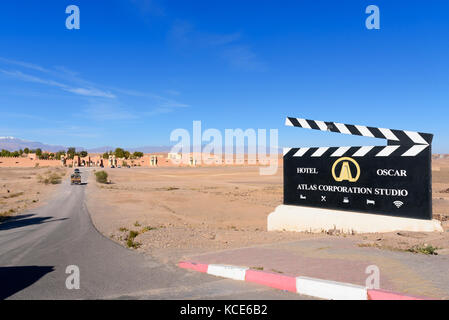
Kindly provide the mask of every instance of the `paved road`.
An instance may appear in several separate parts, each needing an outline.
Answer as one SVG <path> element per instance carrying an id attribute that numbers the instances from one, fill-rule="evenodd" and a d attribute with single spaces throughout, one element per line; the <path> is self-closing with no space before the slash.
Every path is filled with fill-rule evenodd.
<path id="1" fill-rule="evenodd" d="M 59 188 L 47 205 L 25 212 L 13 219 L 0 224 L 0 299 L 180 299 L 302 299 L 297 295 L 247 283 L 224 279 L 180 269 L 173 265 L 162 264 L 150 256 L 141 254 L 125 248 L 101 235 L 94 227 L 85 204 L 85 193 L 86 185 L 71 186 L 67 179 Z M 66 267 L 75 264 L 80 270 L 80 289 L 66 289 Z M 86 168 L 83 173 L 83 182 L 87 181 L 90 171 Z"/>

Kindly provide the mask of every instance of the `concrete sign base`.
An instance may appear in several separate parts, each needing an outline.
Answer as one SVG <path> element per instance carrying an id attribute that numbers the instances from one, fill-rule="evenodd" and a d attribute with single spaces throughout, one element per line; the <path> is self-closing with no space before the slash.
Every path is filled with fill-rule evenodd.
<path id="1" fill-rule="evenodd" d="M 319 233 L 334 229 L 339 230 L 345 233 L 369 233 L 382 232 L 405 231 L 430 232 L 443 232 L 443 228 L 438 220 L 426 220 L 362 213 L 307 207 L 287 205 L 279 205 L 274 211 L 268 215 L 267 224 L 268 231 L 285 231 L 308 232 Z"/>

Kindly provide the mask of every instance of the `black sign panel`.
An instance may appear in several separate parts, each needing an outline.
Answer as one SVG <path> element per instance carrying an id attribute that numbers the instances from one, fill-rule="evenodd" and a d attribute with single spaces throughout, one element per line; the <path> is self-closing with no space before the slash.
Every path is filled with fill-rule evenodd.
<path id="1" fill-rule="evenodd" d="M 390 145 L 388 146 L 337 148 L 291 148 L 284 156 L 284 204 L 372 213 L 411 218 L 426 219 L 432 219 L 431 170 L 431 145 Z"/>

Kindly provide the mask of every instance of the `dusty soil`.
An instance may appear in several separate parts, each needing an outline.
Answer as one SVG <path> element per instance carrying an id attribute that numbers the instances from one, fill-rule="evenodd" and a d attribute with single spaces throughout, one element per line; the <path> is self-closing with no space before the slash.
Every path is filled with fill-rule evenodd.
<path id="1" fill-rule="evenodd" d="M 66 173 L 66 169 L 62 168 L 0 168 L 0 222 L 8 217 L 16 215 L 27 209 L 35 207 L 44 203 L 49 198 L 56 187 L 56 184 L 53 184 L 49 181 L 44 180 L 48 178 L 57 176 L 63 178 Z"/>
<path id="2" fill-rule="evenodd" d="M 92 175 L 88 188 L 88 207 L 95 225 L 105 235 L 125 245 L 130 231 L 140 232 L 133 241 L 142 245 L 137 249 L 165 258 L 176 259 L 184 254 L 284 241 L 323 236 L 321 235 L 280 232 L 266 232 L 266 216 L 281 202 L 282 196 L 281 175 L 265 176 L 262 180 L 256 167 L 212 167 L 210 168 L 156 168 L 106 169 L 113 184 L 104 185 L 95 183 Z"/>
<path id="3" fill-rule="evenodd" d="M 266 232 L 266 217 L 278 205 L 282 203 L 282 168 L 273 176 L 260 176 L 257 167 L 212 167 L 210 168 L 157 168 L 107 169 L 112 184 L 98 184 L 92 175 L 88 188 L 88 207 L 95 225 L 103 234 L 120 243 L 168 260 L 175 260 L 190 254 L 269 243 L 284 242 L 308 238 L 331 237 L 346 237 L 357 240 L 360 246 L 376 247 L 394 250 L 415 250 L 429 245 L 437 248 L 440 254 L 449 254 L 449 232 L 433 233 L 398 232 L 394 233 L 345 235 L 331 230 L 327 233 L 318 234 L 287 232 Z M 449 186 L 449 161 L 445 161 L 433 171 L 434 185 L 434 217 L 443 221 L 444 230 L 449 230 L 449 193 L 445 193 Z M 130 231 L 136 232 L 130 236 Z"/>

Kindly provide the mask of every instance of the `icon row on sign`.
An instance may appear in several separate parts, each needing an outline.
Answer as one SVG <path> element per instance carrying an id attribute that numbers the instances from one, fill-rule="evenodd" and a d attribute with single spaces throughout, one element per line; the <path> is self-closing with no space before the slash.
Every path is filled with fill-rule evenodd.
<path id="1" fill-rule="evenodd" d="M 404 203 L 401 201 L 398 200 L 393 202 L 393 204 L 398 208 L 400 208 Z M 371 199 L 366 199 L 366 204 L 369 205 L 374 206 L 376 203 L 376 201 Z M 351 202 L 350 201 L 348 197 L 343 197 L 342 202 L 343 203 L 347 204 Z M 300 195 L 300 199 L 302 200 L 306 200 L 307 198 L 305 195 L 301 194 Z M 326 202 L 326 196 L 321 195 L 321 202 Z"/>

